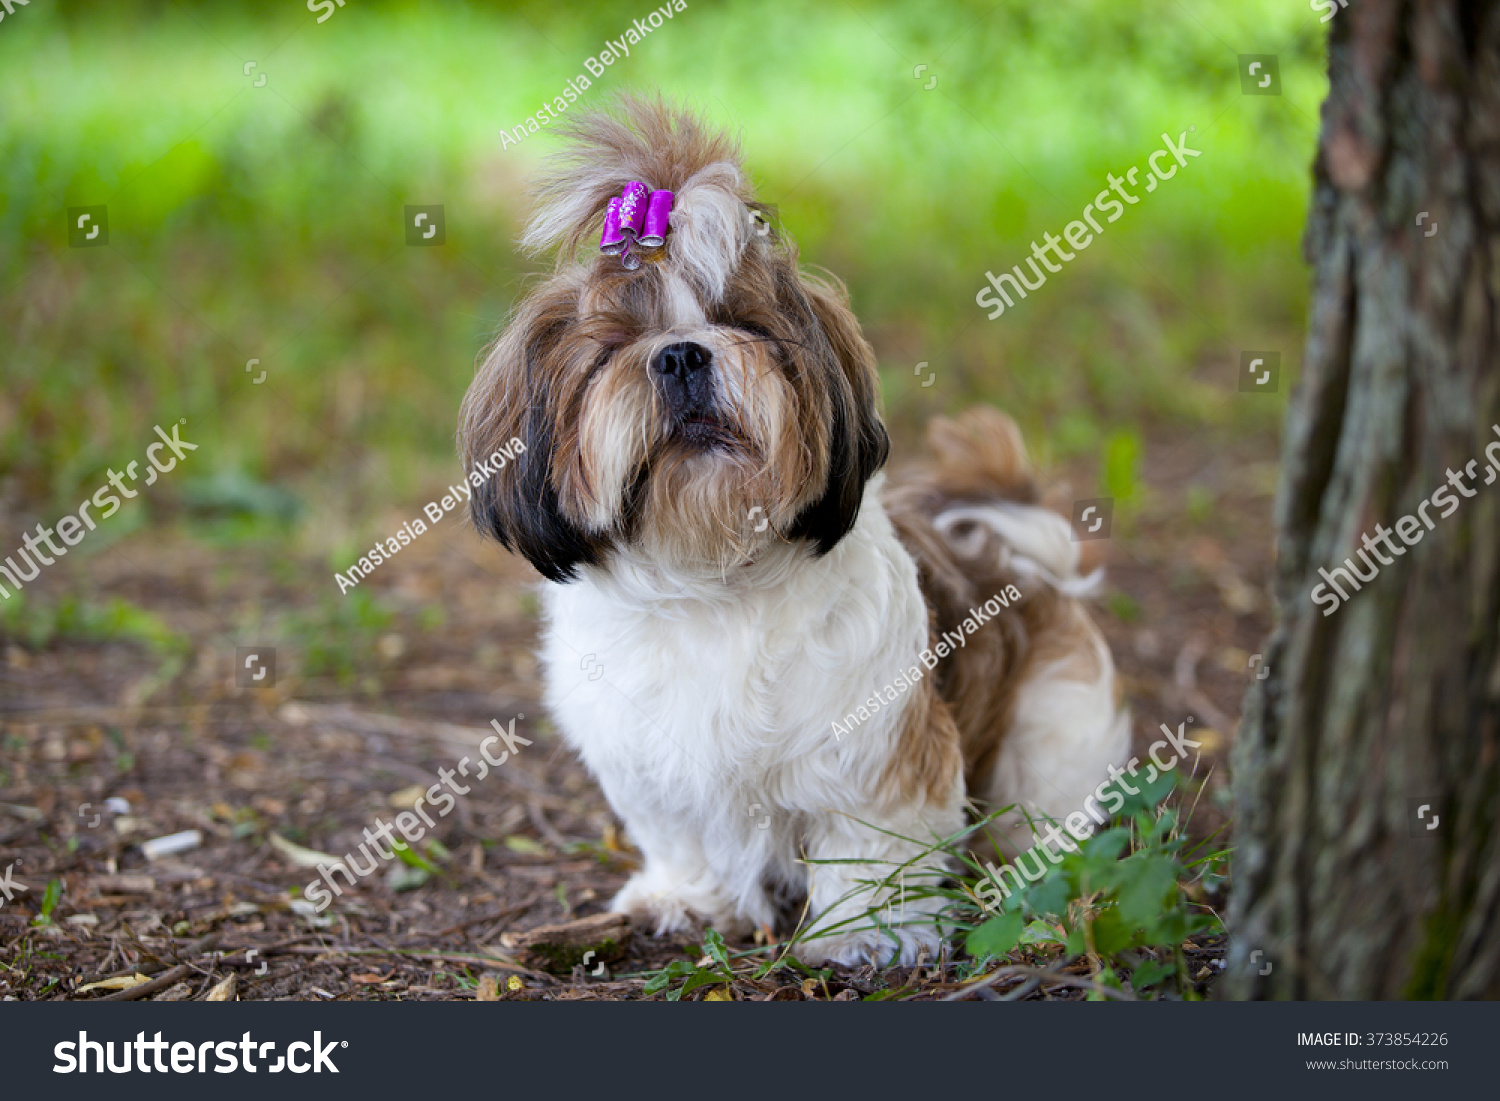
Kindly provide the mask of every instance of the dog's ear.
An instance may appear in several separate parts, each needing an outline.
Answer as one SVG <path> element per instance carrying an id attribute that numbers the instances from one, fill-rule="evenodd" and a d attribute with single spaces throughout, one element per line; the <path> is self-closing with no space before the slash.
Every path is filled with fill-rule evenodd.
<path id="1" fill-rule="evenodd" d="M 493 468 L 490 457 L 502 452 L 513 455 L 505 464 L 473 489 L 469 512 L 476 529 L 497 539 L 503 546 L 525 557 L 543 576 L 556 583 L 574 579 L 579 564 L 597 564 L 605 549 L 603 538 L 590 535 L 563 515 L 551 477 L 557 442 L 554 435 L 554 397 L 548 384 L 547 354 L 571 319 L 572 299 L 553 299 L 541 294 L 525 305 L 482 364 L 461 406 L 459 433 L 466 474 L 482 462 Z"/>
<path id="2" fill-rule="evenodd" d="M 809 335 L 808 355 L 831 361 L 815 365 L 826 382 L 829 410 L 826 437 L 829 445 L 825 491 L 799 514 L 788 535 L 813 540 L 819 555 L 826 554 L 850 531 L 857 517 L 866 483 L 885 462 L 889 452 L 889 438 L 879 411 L 879 382 L 875 357 L 847 303 L 847 294 L 838 283 L 826 283 L 802 276 L 799 289 L 816 325 Z"/>

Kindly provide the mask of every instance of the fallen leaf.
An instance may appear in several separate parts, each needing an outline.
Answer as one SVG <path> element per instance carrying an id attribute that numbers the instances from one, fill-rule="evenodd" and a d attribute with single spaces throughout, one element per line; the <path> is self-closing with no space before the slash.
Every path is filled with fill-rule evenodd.
<path id="1" fill-rule="evenodd" d="M 1201 752 L 1205 757 L 1219 753 L 1224 746 L 1225 742 L 1224 736 L 1214 728 L 1206 726 L 1193 731 L 1193 739 L 1201 743 Z"/>
<path id="2" fill-rule="evenodd" d="M 476 995 L 478 1001 L 492 1002 L 499 1000 L 498 980 L 492 975 L 485 975 L 480 978 L 477 988 Z"/>
<path id="3" fill-rule="evenodd" d="M 391 806 L 398 809 L 411 809 L 419 799 L 423 798 L 428 789 L 418 785 L 412 785 L 388 795 L 388 801 Z"/>
<path id="4" fill-rule="evenodd" d="M 614 824 L 610 823 L 605 825 L 602 836 L 602 844 L 607 851 L 624 853 L 632 850 L 623 842 Z"/>
<path id="5" fill-rule="evenodd" d="M 297 867 L 306 868 L 315 868 L 321 865 L 343 865 L 343 859 L 296 844 L 273 832 L 269 834 L 269 840 L 273 847 L 277 850 Z"/>
<path id="6" fill-rule="evenodd" d="M 1251 666 L 1249 660 L 1251 656 L 1248 652 L 1233 646 L 1225 646 L 1219 652 L 1218 659 L 1219 667 L 1233 674 L 1255 674 L 1257 667 Z"/>
<path id="7" fill-rule="evenodd" d="M 280 818 L 286 814 L 286 804 L 278 799 L 263 795 L 255 795 L 251 800 L 252 807 L 273 818 Z"/>
<path id="8" fill-rule="evenodd" d="M 96 989 L 117 990 L 126 990 L 149 981 L 147 976 L 137 973 L 129 976 L 121 976 L 107 979 L 88 984 L 78 988 L 79 993 Z"/>
<path id="9" fill-rule="evenodd" d="M 729 986 L 715 986 L 707 993 L 703 999 L 705 1001 L 734 1001 L 733 997 L 729 990 Z"/>
<path id="10" fill-rule="evenodd" d="M 390 972 L 384 975 L 380 975 L 369 972 L 350 975 L 351 982 L 366 985 L 384 983 L 390 976 Z"/>
<path id="11" fill-rule="evenodd" d="M 237 974 L 231 972 L 226 978 L 210 989 L 203 999 L 205 1001 L 215 1002 L 222 1001 L 236 1001 Z"/>
<path id="12" fill-rule="evenodd" d="M 1229 609 L 1237 614 L 1246 615 L 1254 611 L 1261 603 L 1260 593 L 1231 571 L 1225 571 L 1216 576 L 1215 581 L 1220 593 L 1221 598 Z"/>

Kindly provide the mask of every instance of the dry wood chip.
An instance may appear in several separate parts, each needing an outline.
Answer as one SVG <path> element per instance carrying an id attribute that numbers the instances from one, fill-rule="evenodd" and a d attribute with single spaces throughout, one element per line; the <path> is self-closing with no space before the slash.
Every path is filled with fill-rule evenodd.
<path id="1" fill-rule="evenodd" d="M 527 931 L 502 934 L 501 943 L 524 966 L 561 974 L 570 973 L 573 967 L 584 964 L 591 966 L 596 961 L 610 963 L 624 956 L 632 936 L 628 918 L 623 914 L 605 913 L 563 923 L 540 926 Z"/>
<path id="2" fill-rule="evenodd" d="M 237 974 L 231 972 L 225 979 L 218 983 L 209 990 L 202 1000 L 207 1001 L 236 1001 Z"/>

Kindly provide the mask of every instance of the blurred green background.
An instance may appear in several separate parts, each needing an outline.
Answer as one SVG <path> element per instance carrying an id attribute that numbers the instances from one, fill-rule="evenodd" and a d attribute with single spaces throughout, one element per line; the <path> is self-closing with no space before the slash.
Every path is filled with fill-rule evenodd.
<path id="1" fill-rule="evenodd" d="M 504 149 L 501 141 L 651 8 L 648 0 L 593 5 L 347 2 L 323 22 L 302 3 L 33 3 L 0 20 L 0 553 L 37 519 L 53 520 L 146 447 L 153 426 L 186 418 L 192 461 L 90 539 L 90 550 L 165 512 L 183 510 L 233 539 L 312 514 L 328 540 L 317 549 L 342 566 L 376 512 L 453 473 L 455 412 L 479 357 L 539 263 L 515 254 L 528 180 L 555 141 L 546 129 Z M 930 413 L 986 399 L 1016 414 L 1044 459 L 1139 453 L 1139 438 L 1159 431 L 1273 435 L 1286 396 L 1235 400 L 1239 349 L 1286 348 L 1283 370 L 1294 375 L 1308 284 L 1299 249 L 1323 76 L 1322 27 L 1306 4 L 1257 0 L 1066 0 L 1062 3 L 691 1 L 592 84 L 574 111 L 623 88 L 659 88 L 741 133 L 749 171 L 810 263 L 840 275 L 880 357 L 890 419 L 906 435 Z M 1106 184 L 1188 127 L 1198 157 L 1113 224 L 1086 252 L 994 322 L 974 303 L 986 272 L 1018 264 L 1044 232 L 1059 233 Z M 448 227 L 442 248 L 405 246 L 403 205 L 443 204 Z M 66 207 L 107 204 L 108 247 L 68 248 Z M 1239 53 L 1278 54 L 1283 96 L 1241 95 Z"/>

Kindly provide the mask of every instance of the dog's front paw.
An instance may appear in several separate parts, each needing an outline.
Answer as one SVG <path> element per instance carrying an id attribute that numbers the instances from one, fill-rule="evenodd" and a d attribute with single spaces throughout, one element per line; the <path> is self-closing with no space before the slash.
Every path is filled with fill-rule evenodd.
<path id="1" fill-rule="evenodd" d="M 741 919 L 708 892 L 692 890 L 681 884 L 663 889 L 649 872 L 640 872 L 633 876 L 611 902 L 610 910 L 628 915 L 633 926 L 651 931 L 651 935 L 660 937 L 684 932 L 701 923 L 710 925 L 725 936 L 733 938 L 748 934 L 753 927 L 750 922 Z"/>
<path id="2" fill-rule="evenodd" d="M 651 931 L 651 935 L 659 937 L 686 931 L 693 923 L 693 911 L 682 898 L 670 894 L 655 892 L 644 875 L 638 874 L 632 877 L 612 901 L 610 910 L 628 915 L 633 926 Z"/>
<path id="3" fill-rule="evenodd" d="M 795 950 L 798 957 L 809 966 L 836 964 L 852 968 L 869 963 L 882 967 L 915 965 L 924 948 L 928 960 L 937 958 L 943 941 L 938 930 L 930 924 L 869 929 L 818 936 L 815 929 L 809 939 L 799 942 Z"/>

